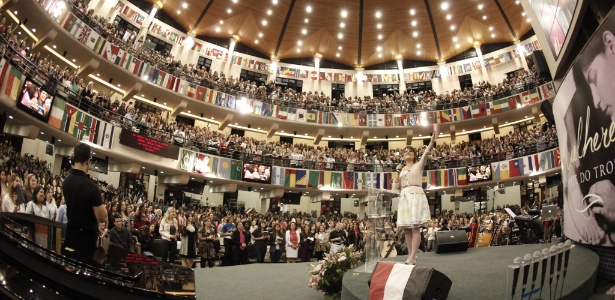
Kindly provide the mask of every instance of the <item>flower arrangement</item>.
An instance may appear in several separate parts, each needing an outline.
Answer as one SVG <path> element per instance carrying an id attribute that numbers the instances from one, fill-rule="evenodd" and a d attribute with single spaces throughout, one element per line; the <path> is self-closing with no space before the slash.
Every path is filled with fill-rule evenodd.
<path id="1" fill-rule="evenodd" d="M 354 247 L 352 245 L 344 249 L 340 249 L 337 253 L 333 253 L 325 254 L 325 258 L 316 265 L 311 264 L 312 270 L 309 271 L 310 275 L 310 280 L 308 286 L 318 291 L 325 292 L 325 295 L 333 295 L 341 292 L 343 276 L 347 271 L 360 265 L 365 262 L 365 255 L 363 251 L 354 251 Z"/>

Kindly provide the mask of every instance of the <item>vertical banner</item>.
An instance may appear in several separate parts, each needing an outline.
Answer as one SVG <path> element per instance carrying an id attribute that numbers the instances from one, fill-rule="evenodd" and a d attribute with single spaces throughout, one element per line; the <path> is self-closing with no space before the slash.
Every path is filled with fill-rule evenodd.
<path id="1" fill-rule="evenodd" d="M 615 117 L 615 86 L 612 81 L 615 74 L 615 54 L 612 49 L 615 42 L 615 18 L 612 11 L 587 44 L 566 76 L 555 97 L 553 109 L 560 147 L 559 155 L 538 155 L 539 169 L 549 167 L 549 160 L 553 159 L 556 166 L 561 159 L 563 188 L 564 204 L 564 231 L 567 237 L 582 243 L 610 247 L 615 245 L 615 197 L 615 174 L 614 170 L 615 146 L 612 142 L 612 133 Z"/>

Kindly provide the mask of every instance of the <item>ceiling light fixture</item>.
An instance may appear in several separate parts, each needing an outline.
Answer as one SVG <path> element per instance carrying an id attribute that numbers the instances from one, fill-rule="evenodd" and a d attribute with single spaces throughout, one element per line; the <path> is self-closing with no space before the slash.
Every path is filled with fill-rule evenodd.
<path id="1" fill-rule="evenodd" d="M 220 19 L 219 24 L 224 24 L 224 22 L 225 21 L 221 20 Z"/>
<path id="2" fill-rule="evenodd" d="M 494 33 L 490 35 L 492 36 L 490 37 L 495 38 L 495 34 Z"/>
<path id="3" fill-rule="evenodd" d="M 456 44 L 455 48 L 456 47 L 458 50 L 460 48 L 460 44 Z"/>
<path id="4" fill-rule="evenodd" d="M 487 18 L 486 14 L 485 16 L 484 14 L 482 18 L 484 19 L 482 20 L 484 20 L 488 19 Z"/>
<path id="5" fill-rule="evenodd" d="M 255 39 L 255 44 L 258 44 L 259 42 L 258 38 L 256 41 Z"/>
<path id="6" fill-rule="evenodd" d="M 348 14 L 349 13 L 345 10 L 342 10 L 341 12 L 341 16 L 342 18 L 346 18 Z"/>
<path id="7" fill-rule="evenodd" d="M 417 48 L 421 48 L 421 44 L 419 42 L 416 46 Z"/>
<path id="8" fill-rule="evenodd" d="M 344 48 L 341 46 L 342 45 L 338 46 L 338 50 L 342 50 Z"/>
<path id="9" fill-rule="evenodd" d="M 307 33 L 307 29 L 303 28 L 305 29 L 302 29 L 301 33 L 304 35 L 308 34 Z"/>
<path id="10" fill-rule="evenodd" d="M 272 0 L 272 4 L 277 5 L 278 4 L 278 0 Z"/>
<path id="11" fill-rule="evenodd" d="M 263 33 L 261 32 L 257 35 L 262 38 L 263 37 Z"/>
<path id="12" fill-rule="evenodd" d="M 337 37 L 339 38 L 337 39 L 342 39 L 344 35 L 342 34 L 344 33 L 338 33 Z"/>
<path id="13" fill-rule="evenodd" d="M 453 42 L 457 42 L 458 38 L 457 37 L 453 37 Z"/>
<path id="14" fill-rule="evenodd" d="M 267 20 L 263 20 L 262 23 L 263 26 L 265 26 L 269 23 L 268 22 Z"/>
<path id="15" fill-rule="evenodd" d="M 271 15 L 272 14 L 272 10 L 270 9 L 267 10 L 267 15 Z"/>
<path id="16" fill-rule="evenodd" d="M 382 24 L 380 23 L 378 23 L 377 26 L 378 29 L 381 29 L 382 28 Z"/>
<path id="17" fill-rule="evenodd" d="M 530 22 L 532 20 L 529 18 L 527 18 L 527 22 Z"/>
<path id="18" fill-rule="evenodd" d="M 409 14 L 410 12 L 410 15 L 414 16 L 415 14 L 415 9 L 410 9 Z"/>
<path id="19" fill-rule="evenodd" d="M 441 7 L 443 10 L 447 10 L 449 7 L 449 3 L 447 2 L 442 2 Z"/>
<path id="20" fill-rule="evenodd" d="M 305 23 L 308 23 L 309 21 L 308 17 L 307 19 L 306 17 L 304 20 Z"/>
<path id="21" fill-rule="evenodd" d="M 382 34 L 379 34 L 378 37 L 379 41 L 380 40 L 383 38 Z"/>
<path id="22" fill-rule="evenodd" d="M 375 14 L 376 18 L 381 18 L 381 12 L 379 11 L 378 10 Z"/>
<path id="23" fill-rule="evenodd" d="M 182 6 L 185 10 L 188 6 L 189 5 L 185 2 L 183 2 Z"/>
<path id="24" fill-rule="evenodd" d="M 447 14 L 446 17 L 447 20 L 451 20 L 452 17 L 451 14 Z"/>
<path id="25" fill-rule="evenodd" d="M 177 10 L 177 14 L 181 14 L 181 11 L 179 10 Z"/>
<path id="26" fill-rule="evenodd" d="M 306 8 L 306 12 L 309 13 L 313 12 L 312 11 L 312 8 L 309 4 Z"/>
<path id="27" fill-rule="evenodd" d="M 450 28 L 451 30 L 455 30 L 456 28 L 456 26 L 455 25 L 451 25 Z"/>
<path id="28" fill-rule="evenodd" d="M 336 57 L 339 57 L 341 55 L 338 53 L 336 53 Z"/>
<path id="29" fill-rule="evenodd" d="M 228 8 L 227 11 L 228 14 L 232 13 L 232 9 L 230 8 Z"/>
<path id="30" fill-rule="evenodd" d="M 493 31 L 493 27 L 491 25 L 489 28 L 489 31 Z"/>
<path id="31" fill-rule="evenodd" d="M 383 51 L 382 50 L 382 47 L 380 46 L 379 46 L 375 49 L 379 52 Z"/>
<path id="32" fill-rule="evenodd" d="M 421 51 L 419 50 L 415 53 L 417 53 L 417 55 L 421 55 Z"/>
<path id="33" fill-rule="evenodd" d="M 478 7 L 479 10 L 482 10 L 484 6 L 482 5 L 484 4 L 479 4 Z"/>
<path id="34" fill-rule="evenodd" d="M 340 26 L 341 28 L 345 28 L 345 23 L 344 22 L 340 22 Z"/>
<path id="35" fill-rule="evenodd" d="M 381 58 L 382 56 L 381 52 L 380 54 L 379 52 L 378 57 Z"/>
<path id="36" fill-rule="evenodd" d="M 415 20 L 414 20 L 410 23 L 412 24 L 410 25 L 415 27 L 417 25 L 417 21 Z"/>
<path id="37" fill-rule="evenodd" d="M 300 48 L 297 48 L 296 51 L 297 52 L 299 53 L 301 50 Z"/>
<path id="38" fill-rule="evenodd" d="M 300 40 L 296 43 L 300 46 L 302 46 L 302 44 L 303 44 L 301 40 Z"/>
<path id="39" fill-rule="evenodd" d="M 215 30 L 216 32 L 220 32 L 221 31 L 220 27 L 216 27 Z"/>
<path id="40" fill-rule="evenodd" d="M 412 33 L 413 37 L 417 37 L 418 36 L 418 32 L 416 31 L 415 31 Z"/>
<path id="41" fill-rule="evenodd" d="M 238 0 L 232 0 L 233 3 L 238 3 Z"/>

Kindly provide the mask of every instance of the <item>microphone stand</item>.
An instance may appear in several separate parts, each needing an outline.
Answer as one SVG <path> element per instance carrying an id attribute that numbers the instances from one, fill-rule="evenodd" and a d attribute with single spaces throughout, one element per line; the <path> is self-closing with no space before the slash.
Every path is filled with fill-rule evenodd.
<path id="1" fill-rule="evenodd" d="M 571 240 L 567 240 L 564 244 L 564 252 L 565 250 L 564 259 L 563 277 L 562 280 L 562 286 L 560 290 L 560 299 L 561 299 L 563 291 L 564 283 L 566 276 L 568 265 L 569 258 L 570 254 L 570 250 L 575 246 L 572 244 Z"/>
<path id="2" fill-rule="evenodd" d="M 549 250 L 550 260 L 550 267 L 549 286 L 550 291 L 549 294 L 549 298 L 551 297 L 552 291 L 552 285 L 553 277 L 555 269 L 555 255 L 557 251 L 557 247 L 555 246 L 551 246 Z"/>
<path id="3" fill-rule="evenodd" d="M 523 273 L 522 292 L 521 294 L 522 300 L 525 296 L 525 292 L 527 284 L 527 281 L 529 273 L 530 268 L 530 264 L 532 260 L 532 255 L 530 254 L 526 254 L 523 259 L 523 264 L 522 262 L 523 269 Z"/>
<path id="4" fill-rule="evenodd" d="M 513 268 L 513 281 L 512 286 L 511 299 L 514 299 L 514 297 L 516 290 L 519 277 L 520 267 L 521 269 L 522 257 L 518 257 L 514 259 L 514 264 L 509 266 L 509 268 Z"/>
<path id="5" fill-rule="evenodd" d="M 557 257 L 558 265 L 556 275 L 556 281 L 555 292 L 553 296 L 553 299 L 557 298 L 556 297 L 557 289 L 561 272 L 563 262 L 562 261 L 564 249 L 564 247 L 563 243 L 559 243 L 557 246 Z"/>

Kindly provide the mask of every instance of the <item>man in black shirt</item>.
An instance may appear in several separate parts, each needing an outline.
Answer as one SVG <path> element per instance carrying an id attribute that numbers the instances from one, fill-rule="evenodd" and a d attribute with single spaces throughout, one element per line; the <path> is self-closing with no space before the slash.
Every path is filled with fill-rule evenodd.
<path id="1" fill-rule="evenodd" d="M 102 202 L 101 195 L 98 185 L 88 178 L 87 173 L 92 157 L 92 153 L 89 145 L 82 143 L 74 148 L 72 160 L 73 164 L 73 168 L 70 173 L 63 182 L 62 187 L 67 209 L 67 215 L 68 221 L 66 231 L 66 237 L 62 249 L 62 254 L 85 263 L 91 264 L 95 266 L 101 266 L 92 257 L 97 247 L 98 229 L 98 223 L 102 223 L 106 221 L 107 217 L 107 212 Z"/>
<path id="2" fill-rule="evenodd" d="M 123 227 L 123 222 L 122 217 L 118 214 L 114 214 L 114 225 L 115 225 L 109 234 L 110 243 L 111 242 L 120 246 L 131 253 L 135 253 L 133 238 L 132 234 L 130 233 L 128 229 Z"/>

